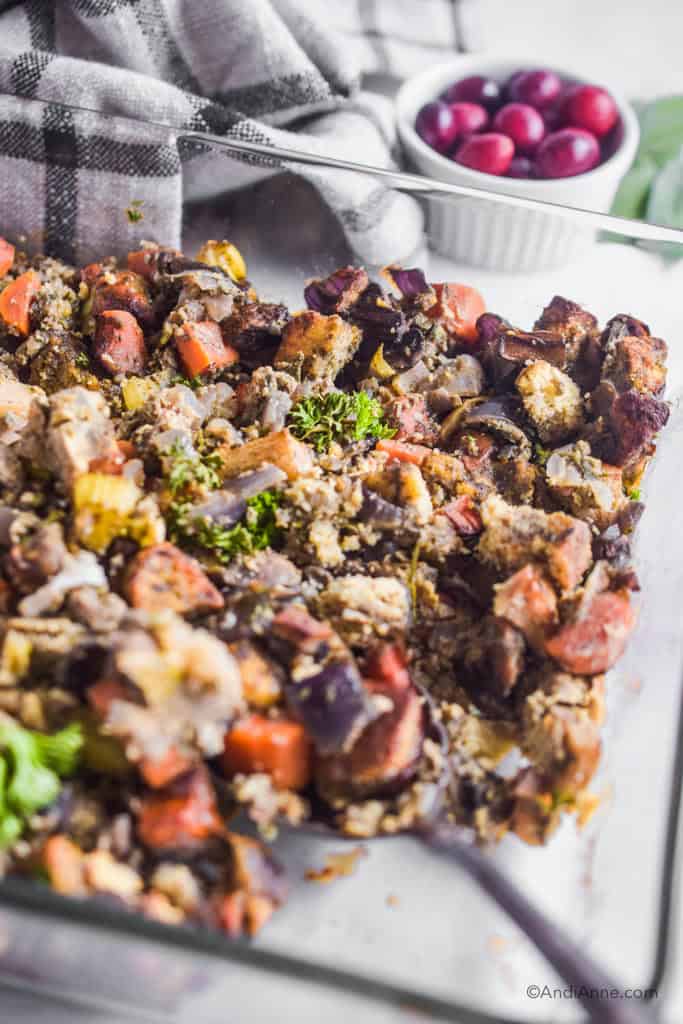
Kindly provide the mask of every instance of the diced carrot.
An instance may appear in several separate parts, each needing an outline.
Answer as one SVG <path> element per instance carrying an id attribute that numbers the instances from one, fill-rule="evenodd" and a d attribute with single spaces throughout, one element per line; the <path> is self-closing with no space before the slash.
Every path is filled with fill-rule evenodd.
<path id="1" fill-rule="evenodd" d="M 289 430 L 285 428 L 234 447 L 226 444 L 220 446 L 217 450 L 220 456 L 221 464 L 219 470 L 224 477 L 232 477 L 252 469 L 257 469 L 265 463 L 274 465 L 287 475 L 290 481 L 307 474 L 313 469 L 314 463 L 311 449 L 305 443 L 294 438 Z"/>
<path id="2" fill-rule="evenodd" d="M 385 453 L 392 459 L 420 466 L 432 451 L 426 446 L 388 439 L 381 439 L 376 446 L 377 450 Z"/>
<path id="3" fill-rule="evenodd" d="M 144 758 L 139 765 L 140 774 L 146 783 L 153 788 L 162 788 L 191 768 L 193 763 L 192 759 L 182 754 L 174 747 L 169 747 L 165 754 L 158 758 Z"/>
<path id="4" fill-rule="evenodd" d="M 567 671 L 579 675 L 592 675 L 604 672 L 611 668 L 623 653 L 629 637 L 635 626 L 636 617 L 626 593 L 605 592 L 597 595 L 590 603 L 583 618 L 562 627 L 545 644 L 545 651 Z"/>
<path id="5" fill-rule="evenodd" d="M 223 342 L 220 326 L 214 321 L 187 322 L 176 340 L 176 349 L 187 376 L 191 378 L 200 375 L 210 369 L 220 368 L 239 361 L 239 353 L 233 348 Z"/>
<path id="6" fill-rule="evenodd" d="M 104 270 L 103 265 L 98 262 L 93 262 L 83 267 L 80 272 L 80 277 L 83 282 L 90 286 L 103 274 Z"/>
<path id="7" fill-rule="evenodd" d="M 4 276 L 13 266 L 15 254 L 15 247 L 3 238 L 0 236 L 0 277 Z"/>
<path id="8" fill-rule="evenodd" d="M 130 440 L 121 439 L 116 442 L 118 448 L 126 461 L 135 457 L 137 453 L 136 445 Z"/>
<path id="9" fill-rule="evenodd" d="M 4 321 L 5 325 L 24 337 L 30 333 L 30 308 L 41 286 L 40 276 L 32 269 L 22 274 L 4 288 L 0 294 L 0 318 Z"/>
<path id="10" fill-rule="evenodd" d="M 169 609 L 180 614 L 196 613 L 205 611 L 220 610 L 224 604 L 224 599 L 205 573 L 199 563 L 168 541 L 142 549 L 137 553 L 130 565 L 124 585 L 125 596 L 133 607 L 153 612 Z"/>
<path id="11" fill-rule="evenodd" d="M 276 788 L 298 790 L 304 788 L 310 780 L 311 762 L 311 744 L 301 724 L 284 719 L 273 720 L 257 715 L 252 715 L 240 721 L 226 734 L 221 766 L 227 775 L 264 773 L 270 776 Z"/>
<path id="12" fill-rule="evenodd" d="M 83 894 L 86 888 L 84 878 L 84 856 L 80 848 L 64 835 L 57 834 L 48 838 L 42 850 L 42 862 L 51 884 L 56 891 L 65 895 L 76 895 Z"/>
<path id="13" fill-rule="evenodd" d="M 129 252 L 127 255 L 127 265 L 128 269 L 140 275 L 149 281 L 153 280 L 155 274 L 158 268 L 158 262 L 160 254 L 180 256 L 182 255 L 178 250 L 170 248 L 160 247 L 151 247 L 142 250 Z"/>
<path id="14" fill-rule="evenodd" d="M 136 318 L 129 311 L 114 309 L 104 311 L 97 316 L 93 352 L 100 366 L 111 375 L 126 374 L 139 374 L 143 372 L 146 364 L 147 356 L 143 332 Z"/>
<path id="15" fill-rule="evenodd" d="M 486 310 L 486 304 L 480 293 L 471 286 L 457 283 L 438 283 L 433 285 L 438 301 L 427 312 L 428 316 L 439 321 L 450 337 L 473 343 L 478 340 L 477 320 Z"/>
<path id="16" fill-rule="evenodd" d="M 365 673 L 367 677 L 387 685 L 395 695 L 403 692 L 410 688 L 411 684 L 410 675 L 407 668 L 407 661 L 404 650 L 397 644 L 384 644 L 372 651 L 365 665 Z"/>
<path id="17" fill-rule="evenodd" d="M 216 806 L 215 793 L 207 771 L 203 768 L 198 768 L 186 783 L 181 783 L 181 792 L 155 794 L 142 801 L 138 821 L 138 836 L 147 847 L 157 850 L 180 849 L 194 849 L 203 844 L 208 838 L 222 834 L 225 829 Z"/>

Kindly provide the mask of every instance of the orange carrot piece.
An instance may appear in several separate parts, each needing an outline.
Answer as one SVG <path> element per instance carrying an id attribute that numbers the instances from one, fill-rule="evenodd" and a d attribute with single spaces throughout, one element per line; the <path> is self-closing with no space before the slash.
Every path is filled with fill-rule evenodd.
<path id="1" fill-rule="evenodd" d="M 201 321 L 199 322 L 189 322 L 185 324 L 180 335 L 176 340 L 176 349 L 184 370 L 188 377 L 192 378 L 214 368 L 220 368 L 239 361 L 239 354 L 235 349 L 224 343 L 219 325 L 213 321 Z"/>
<path id="2" fill-rule="evenodd" d="M 471 286 L 457 283 L 438 283 L 433 286 L 438 302 L 427 311 L 428 316 L 439 321 L 450 336 L 470 342 L 476 342 L 478 338 L 477 320 L 486 310 L 486 304 L 480 293 Z"/>
<path id="3" fill-rule="evenodd" d="M 239 722 L 226 734 L 222 759 L 222 766 L 226 775 L 264 773 L 270 776 L 276 788 L 298 790 L 304 788 L 310 780 L 311 766 L 311 744 L 301 724 L 287 720 L 273 720 L 257 715 L 252 715 Z"/>
<path id="4" fill-rule="evenodd" d="M 15 247 L 3 238 L 0 236 L 0 277 L 4 276 L 13 266 L 15 254 Z"/>
<path id="5" fill-rule="evenodd" d="M 223 834 L 224 826 L 217 809 L 214 789 L 207 772 L 204 768 L 198 768 L 179 794 L 158 793 L 143 800 L 138 821 L 138 834 L 141 841 L 151 849 L 192 849 L 202 845 L 210 836 Z"/>
<path id="6" fill-rule="evenodd" d="M 431 452 L 431 449 L 422 445 L 398 441 L 391 439 L 381 439 L 376 446 L 376 450 L 384 452 L 392 459 L 420 466 Z"/>
<path id="7" fill-rule="evenodd" d="M 42 850 L 42 862 L 51 884 L 57 892 L 66 895 L 79 895 L 85 892 L 83 853 L 80 848 L 64 835 L 57 834 L 48 838 Z"/>
<path id="8" fill-rule="evenodd" d="M 124 374 L 139 374 L 143 372 L 146 364 L 147 356 L 143 332 L 136 318 L 129 311 L 114 309 L 104 311 L 97 317 L 93 352 L 101 367 L 111 375 Z"/>
<path id="9" fill-rule="evenodd" d="M 182 255 L 178 250 L 165 248 L 148 248 L 137 251 L 132 251 L 127 254 L 127 265 L 128 269 L 140 275 L 148 281 L 152 281 L 158 268 L 158 261 L 160 254 L 165 253 L 180 256 Z"/>
<path id="10" fill-rule="evenodd" d="M 30 333 L 30 307 L 41 286 L 40 276 L 32 269 L 22 274 L 4 288 L 0 294 L 0 317 L 7 327 L 14 329 L 17 333 L 25 337 Z"/>
<path id="11" fill-rule="evenodd" d="M 194 762 L 187 756 L 182 754 L 174 747 L 170 747 L 163 756 L 155 759 L 145 758 L 139 764 L 140 773 L 145 782 L 152 788 L 161 788 L 189 770 Z"/>
<path id="12" fill-rule="evenodd" d="M 104 273 L 104 268 L 102 264 L 98 262 L 94 262 L 84 266 L 80 272 L 80 278 L 85 284 L 89 286 L 93 285 L 98 278 Z"/>

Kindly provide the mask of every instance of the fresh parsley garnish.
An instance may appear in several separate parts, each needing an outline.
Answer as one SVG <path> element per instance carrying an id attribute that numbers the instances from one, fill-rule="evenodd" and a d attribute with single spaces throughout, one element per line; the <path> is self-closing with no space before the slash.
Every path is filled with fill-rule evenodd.
<path id="1" fill-rule="evenodd" d="M 75 358 L 75 363 L 79 368 L 89 369 L 90 363 L 88 355 L 84 352 L 78 352 Z"/>
<path id="2" fill-rule="evenodd" d="M 385 424 L 381 403 L 365 391 L 351 393 L 341 392 L 331 392 L 322 396 L 315 396 L 303 399 L 294 406 L 289 415 L 290 430 L 296 437 L 313 445 L 319 453 L 327 451 L 333 442 L 348 443 L 369 438 L 381 439 L 393 436 L 395 431 Z"/>
<path id="3" fill-rule="evenodd" d="M 632 501 L 640 501 L 641 495 L 641 491 L 639 487 L 631 487 L 627 492 L 628 498 Z"/>
<path id="4" fill-rule="evenodd" d="M 145 218 L 142 209 L 143 201 L 138 199 L 139 200 L 132 200 L 126 211 L 127 220 L 131 223 L 136 223 L 141 221 Z"/>
<path id="5" fill-rule="evenodd" d="M 238 553 L 248 554 L 271 547 L 277 542 L 280 532 L 276 519 L 277 510 L 280 505 L 280 495 L 274 491 L 265 491 L 247 500 L 247 509 L 244 521 L 227 529 L 205 517 L 193 515 L 193 507 L 190 502 L 172 506 L 169 518 L 169 528 L 174 541 L 203 548 L 212 553 L 221 563 L 228 564 Z"/>
<path id="6" fill-rule="evenodd" d="M 3 720 L 0 724 L 0 848 L 9 846 L 22 835 L 27 818 L 55 801 L 61 789 L 61 779 L 73 774 L 77 767 L 83 743 L 82 729 L 79 723 L 73 723 L 52 736 L 28 730 L 10 720 Z"/>
<path id="7" fill-rule="evenodd" d="M 221 457 L 216 451 L 202 456 L 186 450 L 180 442 L 175 442 L 167 454 L 171 461 L 166 476 L 169 489 L 174 496 L 186 489 L 190 484 L 197 484 L 211 490 L 218 488 L 221 482 L 219 470 L 221 465 Z"/>

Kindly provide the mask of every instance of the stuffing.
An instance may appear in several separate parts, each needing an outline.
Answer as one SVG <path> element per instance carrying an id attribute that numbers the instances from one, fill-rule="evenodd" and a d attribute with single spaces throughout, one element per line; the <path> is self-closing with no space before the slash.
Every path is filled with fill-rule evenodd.
<path id="1" fill-rule="evenodd" d="M 282 333 L 282 339 L 275 356 L 274 366 L 313 381 L 332 381 L 354 355 L 360 343 L 361 334 L 358 328 L 352 326 L 337 315 L 325 316 L 314 311 L 296 314 L 289 322 Z"/>
<path id="2" fill-rule="evenodd" d="M 590 531 L 585 523 L 562 512 L 548 513 L 526 506 L 512 506 L 496 496 L 490 496 L 482 503 L 481 512 L 484 529 L 477 550 L 479 557 L 505 572 L 511 572 L 531 561 L 543 565 L 561 590 L 570 590 L 579 583 L 592 561 Z"/>
<path id="3" fill-rule="evenodd" d="M 553 445 L 560 443 L 578 431 L 583 421 L 583 405 L 579 388 L 571 378 L 556 367 L 542 360 L 537 360 L 525 368 L 516 379 L 515 386 L 522 399 L 524 409 L 543 443 Z"/>

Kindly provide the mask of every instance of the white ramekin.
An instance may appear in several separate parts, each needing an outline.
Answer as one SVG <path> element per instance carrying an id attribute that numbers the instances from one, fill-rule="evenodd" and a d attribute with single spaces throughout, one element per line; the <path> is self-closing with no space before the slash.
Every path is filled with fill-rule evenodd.
<path id="1" fill-rule="evenodd" d="M 437 98 L 451 82 L 472 74 L 483 74 L 503 83 L 513 72 L 525 67 L 539 67 L 538 59 L 488 60 L 482 54 L 455 58 L 430 68 L 406 81 L 396 97 L 397 127 L 406 156 L 414 169 L 433 179 L 603 212 L 609 211 L 620 181 L 634 159 L 639 139 L 638 120 L 631 106 L 610 86 L 606 86 L 618 105 L 623 127 L 623 138 L 617 151 L 602 164 L 589 172 L 568 178 L 545 180 L 514 179 L 484 174 L 460 165 L 431 149 L 418 135 L 414 127 L 416 114 L 425 103 Z M 595 238 L 595 233 L 548 214 L 502 206 L 496 202 L 462 199 L 454 201 L 428 200 L 428 232 L 431 244 L 438 252 L 461 263 L 497 270 L 526 272 L 560 266 L 579 257 L 581 251 Z M 552 68 L 566 82 L 582 81 L 566 69 Z"/>

